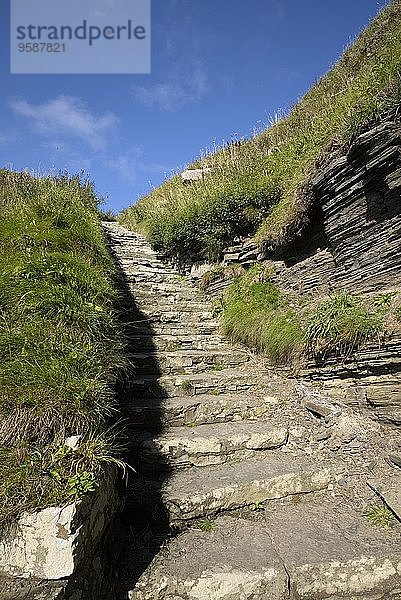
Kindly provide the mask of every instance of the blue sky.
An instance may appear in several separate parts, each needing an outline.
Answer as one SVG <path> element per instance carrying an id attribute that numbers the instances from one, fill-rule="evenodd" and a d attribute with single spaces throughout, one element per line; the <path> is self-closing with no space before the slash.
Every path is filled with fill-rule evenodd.
<path id="1" fill-rule="evenodd" d="M 108 198 L 107 207 L 117 211 L 131 204 L 174 171 L 179 170 L 205 150 L 235 136 L 247 136 L 266 125 L 276 112 L 287 109 L 304 94 L 313 82 L 327 71 L 344 49 L 386 2 L 374 0 L 338 0 L 331 2 L 314 0 L 152 0 L 152 71 L 150 75 L 10 75 L 9 54 L 9 1 L 1 0 L 0 62 L 1 92 L 0 103 L 0 166 L 42 173 L 63 170 L 74 172 L 84 170 L 95 183 L 98 194 Z"/>

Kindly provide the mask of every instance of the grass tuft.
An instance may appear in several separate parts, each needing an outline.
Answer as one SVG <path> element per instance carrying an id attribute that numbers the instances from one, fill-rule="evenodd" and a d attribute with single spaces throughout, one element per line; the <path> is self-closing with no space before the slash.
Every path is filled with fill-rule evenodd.
<path id="1" fill-rule="evenodd" d="M 394 515 L 390 509 L 383 505 L 372 505 L 365 510 L 363 514 L 371 523 L 377 526 L 381 527 L 390 528 L 394 526 L 396 522 Z"/>

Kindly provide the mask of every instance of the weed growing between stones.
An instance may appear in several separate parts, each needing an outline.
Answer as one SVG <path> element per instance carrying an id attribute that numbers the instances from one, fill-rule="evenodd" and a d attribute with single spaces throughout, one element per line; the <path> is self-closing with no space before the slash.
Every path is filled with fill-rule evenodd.
<path id="1" fill-rule="evenodd" d="M 363 514 L 371 523 L 377 526 L 390 528 L 394 526 L 396 521 L 394 515 L 390 509 L 383 505 L 372 505 L 365 510 Z"/>
<path id="2" fill-rule="evenodd" d="M 193 389 L 193 384 L 189 381 L 183 381 L 181 384 L 181 388 L 183 391 L 185 395 L 192 395 Z"/>
<path id="3" fill-rule="evenodd" d="M 201 521 L 200 521 L 198 526 L 200 530 L 206 533 L 210 533 L 211 532 L 216 528 L 216 522 L 210 519 L 205 519 Z"/>
<path id="4" fill-rule="evenodd" d="M 250 505 L 249 509 L 256 512 L 259 511 L 264 511 L 266 508 L 265 504 L 262 500 L 262 502 L 256 502 Z"/>
<path id="5" fill-rule="evenodd" d="M 113 387 L 118 370 L 124 367 L 121 337 L 113 309 L 115 293 L 112 283 L 113 267 L 106 248 L 98 215 L 98 203 L 91 184 L 76 177 L 67 176 L 35 178 L 27 174 L 0 170 L 0 193 L 2 212 L 0 229 L 0 523 L 13 518 L 23 511 L 67 502 L 95 489 L 101 480 L 103 472 L 111 462 L 117 463 L 114 435 L 105 433 L 114 408 Z M 69 436 L 80 436 L 78 446 L 73 450 L 64 444 Z"/>

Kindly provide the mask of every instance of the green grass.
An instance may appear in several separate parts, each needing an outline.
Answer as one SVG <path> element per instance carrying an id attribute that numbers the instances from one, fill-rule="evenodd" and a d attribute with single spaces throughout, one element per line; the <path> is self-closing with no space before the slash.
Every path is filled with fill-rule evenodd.
<path id="1" fill-rule="evenodd" d="M 388 304 L 381 302 L 382 296 L 378 300 L 378 304 L 369 305 L 360 298 L 345 292 L 338 292 L 317 305 L 308 316 L 306 323 L 306 340 L 307 350 L 310 355 L 323 357 L 334 352 L 347 355 L 370 340 L 376 339 L 379 343 L 384 329 L 384 311 Z"/>
<path id="2" fill-rule="evenodd" d="M 168 255 L 192 259 L 201 257 L 215 260 L 223 248 L 238 235 L 255 233 L 259 244 L 274 248 L 285 244 L 306 221 L 306 216 L 313 200 L 307 184 L 316 167 L 333 149 L 348 143 L 361 126 L 378 119 L 400 104 L 401 38 L 401 0 L 395 0 L 383 10 L 326 76 L 319 80 L 285 118 L 273 119 L 270 127 L 237 147 L 223 148 L 200 159 L 193 166 L 208 166 L 212 170 L 200 181 L 184 186 L 179 176 L 173 177 L 121 214 L 120 220 L 124 225 L 147 235 L 154 246 Z"/>
<path id="3" fill-rule="evenodd" d="M 224 333 L 229 337 L 263 353 L 275 364 L 288 364 L 296 366 L 308 358 L 324 359 L 331 355 L 347 356 L 353 351 L 369 342 L 375 341 L 380 343 L 386 334 L 390 335 L 394 326 L 391 316 L 398 301 L 396 292 L 365 298 L 341 291 L 323 299 L 311 297 L 306 301 L 284 294 L 271 282 L 269 270 L 261 265 L 255 265 L 244 275 L 236 279 L 227 290 L 222 301 L 221 323 Z"/>
<path id="4" fill-rule="evenodd" d="M 224 307 L 222 315 L 222 327 L 225 334 L 233 340 L 242 342 L 253 348 L 263 351 L 273 363 L 281 363 L 294 362 L 301 352 L 304 346 L 304 335 L 296 311 L 291 305 L 288 299 L 267 279 L 260 266 L 254 266 L 243 276 L 238 278 L 229 288 L 224 301 Z"/>
<path id="5" fill-rule="evenodd" d="M 109 419 L 114 409 L 113 386 L 117 371 L 124 366 L 121 337 L 113 307 L 116 295 L 112 282 L 113 267 L 106 248 L 98 215 L 98 203 L 90 183 L 68 176 L 34 178 L 27 174 L 0 170 L 0 200 L 2 216 L 0 226 L 0 522 L 16 517 L 21 511 L 66 502 L 96 488 L 107 465 L 114 461 L 114 436 L 106 434 Z M 75 452 L 64 446 L 65 439 L 70 435 L 82 435 L 80 442 Z"/>

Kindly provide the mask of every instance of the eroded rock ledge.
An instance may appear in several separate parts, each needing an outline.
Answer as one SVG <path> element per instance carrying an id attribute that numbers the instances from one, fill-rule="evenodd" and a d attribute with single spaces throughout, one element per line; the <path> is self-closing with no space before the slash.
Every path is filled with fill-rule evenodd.
<path id="1" fill-rule="evenodd" d="M 241 265 L 246 268 L 261 260 L 268 261 L 274 274 L 271 279 L 280 289 L 301 296 L 305 295 L 324 296 L 336 290 L 345 290 L 359 294 L 377 294 L 401 289 L 401 124 L 395 119 L 379 124 L 357 136 L 348 148 L 335 152 L 318 171 L 310 183 L 314 201 L 308 224 L 300 235 L 275 253 L 261 253 L 251 239 L 241 240 L 224 253 L 223 266 Z M 337 356 L 322 363 L 311 361 L 301 375 L 322 383 L 326 392 L 337 400 L 369 410 L 379 419 L 397 425 L 401 425 L 401 340 L 393 338 L 380 345 L 373 344 L 349 357 Z M 208 289 L 212 296 L 221 293 L 230 281 L 225 277 L 214 277 Z M 198 267 L 192 270 L 195 277 L 201 275 L 202 269 Z"/>

